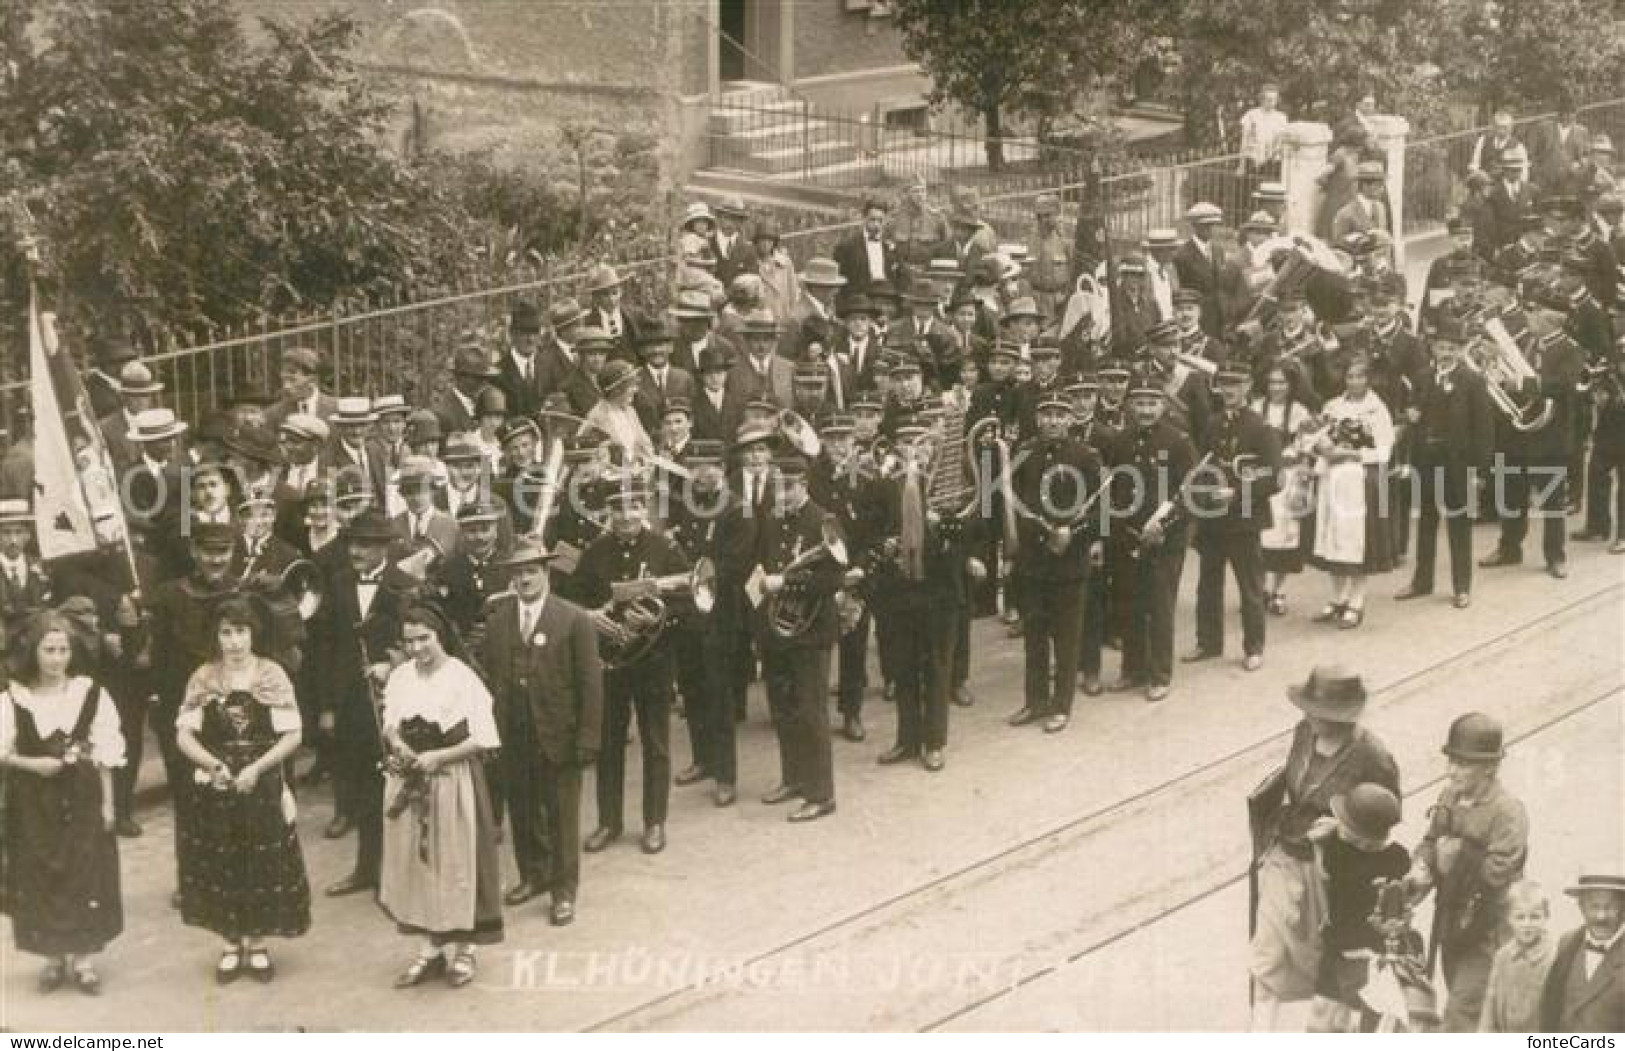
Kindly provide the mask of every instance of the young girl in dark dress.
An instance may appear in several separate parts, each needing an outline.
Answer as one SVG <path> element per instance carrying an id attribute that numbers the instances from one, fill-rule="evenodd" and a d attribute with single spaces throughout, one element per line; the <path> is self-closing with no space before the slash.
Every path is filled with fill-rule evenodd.
<path id="1" fill-rule="evenodd" d="M 310 926 L 310 893 L 282 765 L 299 747 L 302 726 L 293 686 L 281 665 L 254 652 L 264 629 L 263 620 L 249 599 L 238 597 L 221 602 L 215 617 L 216 658 L 193 673 L 176 726 L 179 749 L 196 765 L 194 804 L 179 815 L 179 847 L 187 859 L 179 892 L 183 922 L 213 931 L 227 942 L 215 973 L 222 985 L 247 972 L 263 983 L 272 980 L 275 968 L 262 940 L 268 936 L 297 937 Z"/>
<path id="2" fill-rule="evenodd" d="M 97 994 L 101 983 L 92 960 L 123 928 L 117 844 L 114 835 L 113 771 L 125 763 L 125 748 L 116 709 L 102 687 L 86 676 L 72 674 L 72 626 L 60 614 L 45 612 L 35 616 L 17 642 L 15 676 L 0 698 L 0 767 L 7 781 L 5 824 L 7 859 L 0 899 L 11 916 L 17 950 L 48 958 L 38 984 L 47 993 L 70 981 L 83 992 Z"/>

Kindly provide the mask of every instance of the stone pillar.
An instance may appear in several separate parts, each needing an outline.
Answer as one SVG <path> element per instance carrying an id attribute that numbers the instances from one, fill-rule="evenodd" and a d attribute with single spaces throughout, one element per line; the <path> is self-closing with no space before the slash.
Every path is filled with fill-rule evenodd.
<path id="1" fill-rule="evenodd" d="M 1284 219 L 1284 232 L 1313 235 L 1315 221 L 1323 195 L 1316 181 L 1327 163 L 1332 135 L 1331 129 L 1326 124 L 1311 122 L 1293 122 L 1288 124 L 1281 137 L 1282 159 L 1282 179 L 1287 198 Z"/>
<path id="2" fill-rule="evenodd" d="M 1374 130 L 1370 148 L 1383 156 L 1386 172 L 1386 190 L 1391 209 L 1392 235 L 1394 242 L 1394 267 L 1401 273 L 1405 273 L 1406 247 L 1403 229 L 1406 145 L 1410 125 L 1404 117 L 1395 115 L 1376 115 L 1368 118 Z"/>

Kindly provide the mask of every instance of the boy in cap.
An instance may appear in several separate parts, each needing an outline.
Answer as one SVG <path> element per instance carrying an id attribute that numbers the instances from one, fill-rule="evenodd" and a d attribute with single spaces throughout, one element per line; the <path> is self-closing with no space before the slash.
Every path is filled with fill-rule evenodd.
<path id="1" fill-rule="evenodd" d="M 1448 781 L 1429 813 L 1429 828 L 1415 852 L 1409 879 L 1413 903 L 1436 891 L 1431 953 L 1442 954 L 1443 974 L 1449 995 L 1443 1026 L 1449 1032 L 1477 1032 L 1490 970 L 1497 949 L 1506 938 L 1506 891 L 1523 876 L 1528 854 L 1529 825 L 1524 805 L 1504 788 L 1497 777 L 1504 754 L 1504 732 L 1498 720 L 1472 711 L 1452 721 L 1443 751 L 1448 759 Z"/>

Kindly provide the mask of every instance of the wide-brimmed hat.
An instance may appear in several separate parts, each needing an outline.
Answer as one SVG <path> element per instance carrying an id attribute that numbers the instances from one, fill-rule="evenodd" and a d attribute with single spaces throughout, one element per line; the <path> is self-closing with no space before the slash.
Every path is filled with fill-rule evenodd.
<path id="1" fill-rule="evenodd" d="M 771 311 L 766 309 L 751 310 L 743 316 L 739 331 L 743 336 L 778 336 L 782 331 L 782 327 Z"/>
<path id="2" fill-rule="evenodd" d="M 1288 699 L 1307 715 L 1334 722 L 1353 723 L 1358 721 L 1366 705 L 1367 693 L 1361 677 L 1339 665 L 1321 665 L 1313 669 L 1306 683 L 1287 687 Z"/>
<path id="3" fill-rule="evenodd" d="M 128 437 L 137 443 L 159 441 L 178 437 L 187 431 L 187 424 L 177 418 L 171 409 L 159 407 L 141 411 L 136 415 L 133 428 L 129 432 Z"/>
<path id="4" fill-rule="evenodd" d="M 430 457 L 419 455 L 408 455 L 402 459 L 398 472 L 398 481 L 402 486 L 409 483 L 431 481 L 438 475 L 436 462 Z"/>
<path id="5" fill-rule="evenodd" d="M 672 306 L 667 310 L 674 318 L 714 319 L 715 313 L 711 306 L 710 296 L 703 289 L 684 289 L 678 292 Z"/>
<path id="6" fill-rule="evenodd" d="M 588 293 L 594 293 L 620 287 L 627 279 L 619 275 L 615 268 L 607 264 L 600 263 L 594 266 L 589 273 L 585 286 Z"/>
<path id="7" fill-rule="evenodd" d="M 440 458 L 442 462 L 449 464 L 456 462 L 468 462 L 482 460 L 485 454 L 479 446 L 464 436 L 459 436 L 451 439 L 440 452 Z"/>
<path id="8" fill-rule="evenodd" d="M 283 456 L 275 434 L 263 426 L 246 426 L 239 428 L 225 438 L 223 445 L 226 450 L 251 461 L 266 464 L 277 464 L 282 462 Z"/>
<path id="9" fill-rule="evenodd" d="M 606 395 L 611 394 L 626 385 L 637 382 L 637 371 L 631 364 L 620 360 L 614 360 L 607 363 L 598 377 L 599 386 Z"/>
<path id="10" fill-rule="evenodd" d="M 0 500 L 0 525 L 11 524 L 34 524 L 34 513 L 29 501 L 24 498 L 5 498 Z"/>
<path id="11" fill-rule="evenodd" d="M 585 316 L 585 312 L 578 301 L 571 296 L 550 303 L 548 310 L 548 325 L 556 331 L 567 328 L 579 321 Z"/>
<path id="12" fill-rule="evenodd" d="M 738 219 L 748 218 L 748 211 L 741 197 L 734 195 L 724 198 L 715 205 L 713 210 L 718 215 Z"/>
<path id="13" fill-rule="evenodd" d="M 1574 883 L 1564 889 L 1564 894 L 1575 896 L 1587 892 L 1600 891 L 1625 894 L 1625 877 L 1620 866 L 1591 862 L 1582 867 Z"/>
<path id="14" fill-rule="evenodd" d="M 808 261 L 804 269 L 798 276 L 801 284 L 814 287 L 838 288 L 847 284 L 846 278 L 842 276 L 835 261 L 825 257 L 814 257 Z"/>
<path id="15" fill-rule="evenodd" d="M 336 408 L 330 419 L 334 425 L 352 425 L 376 423 L 377 415 L 373 410 L 370 398 L 358 396 L 345 396 L 336 399 Z"/>
<path id="16" fill-rule="evenodd" d="M 120 395 L 155 395 L 163 392 L 165 388 L 163 384 L 155 380 L 149 367 L 140 361 L 131 360 L 125 363 L 119 372 L 118 387 Z"/>
<path id="17" fill-rule="evenodd" d="M 667 322 L 659 318 L 653 318 L 646 322 L 636 333 L 636 337 L 633 341 L 635 347 L 641 350 L 648 347 L 673 344 L 676 338 L 676 334 Z"/>
<path id="18" fill-rule="evenodd" d="M 457 349 L 454 355 L 452 369 L 454 375 L 490 379 L 498 377 L 500 372 L 483 345 L 476 340 L 466 340 Z"/>
<path id="19" fill-rule="evenodd" d="M 1374 783 L 1363 783 L 1353 787 L 1348 793 L 1334 796 L 1330 801 L 1330 809 L 1339 822 L 1360 837 L 1371 840 L 1383 840 L 1401 819 L 1401 804 L 1399 799 L 1390 789 Z"/>
<path id="20" fill-rule="evenodd" d="M 709 205 L 702 201 L 692 203 L 687 206 L 680 227 L 687 230 L 696 222 L 702 220 L 715 224 L 715 217 Z"/>
<path id="21" fill-rule="evenodd" d="M 397 539 L 397 533 L 388 518 L 381 512 L 374 508 L 363 512 L 345 527 L 344 533 L 348 540 L 355 542 L 390 543 Z"/>

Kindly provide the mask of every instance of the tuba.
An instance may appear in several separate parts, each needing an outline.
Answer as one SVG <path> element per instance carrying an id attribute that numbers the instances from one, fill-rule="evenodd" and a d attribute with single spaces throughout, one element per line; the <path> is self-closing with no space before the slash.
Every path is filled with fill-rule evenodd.
<path id="1" fill-rule="evenodd" d="M 696 609 L 707 613 L 715 604 L 715 568 L 710 558 L 701 558 L 690 571 L 661 577 L 644 577 L 612 585 L 611 617 L 618 629 L 617 633 L 600 636 L 600 655 L 605 668 L 613 670 L 632 665 L 650 652 L 672 622 L 669 600 L 682 597 L 692 601 Z"/>
<path id="2" fill-rule="evenodd" d="M 1478 339 L 1469 345 L 1463 359 L 1466 364 L 1484 378 L 1489 399 L 1517 432 L 1524 433 L 1540 430 L 1552 420 L 1555 405 L 1551 398 L 1538 398 L 1521 405 L 1511 393 L 1530 382 L 1539 383 L 1539 375 L 1529 362 L 1499 316 L 1482 321 L 1479 327 L 1487 339 Z"/>
<path id="3" fill-rule="evenodd" d="M 811 568 L 827 560 L 844 567 L 849 564 L 847 549 L 835 519 L 827 516 L 822 527 L 822 543 L 798 556 L 781 571 L 784 581 L 782 588 L 769 598 L 767 613 L 768 628 L 779 638 L 790 639 L 798 638 L 810 631 L 817 621 L 828 599 L 810 593 L 808 582 Z"/>

